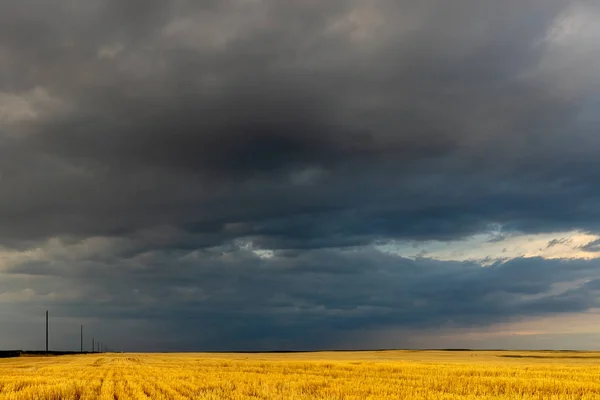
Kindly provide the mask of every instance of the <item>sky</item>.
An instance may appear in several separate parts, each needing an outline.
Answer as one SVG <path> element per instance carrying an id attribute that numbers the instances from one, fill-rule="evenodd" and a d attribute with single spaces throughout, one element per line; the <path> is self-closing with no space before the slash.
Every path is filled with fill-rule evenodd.
<path id="1" fill-rule="evenodd" d="M 2 0 L 0 10 L 0 349 L 43 349 L 45 312 L 50 312 L 50 348 L 58 350 L 79 350 L 80 325 L 84 325 L 85 349 L 90 349 L 92 337 L 119 351 L 272 350 L 426 348 L 600 349 L 600 5 L 590 0 L 325 0 L 98 0 Z"/>

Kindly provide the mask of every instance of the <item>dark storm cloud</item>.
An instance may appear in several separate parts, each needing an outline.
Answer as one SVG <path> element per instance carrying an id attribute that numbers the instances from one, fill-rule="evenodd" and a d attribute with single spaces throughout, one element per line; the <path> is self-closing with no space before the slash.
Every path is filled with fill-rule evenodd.
<path id="1" fill-rule="evenodd" d="M 45 254 L 22 262 L 7 261 L 0 268 L 34 277 L 38 291 L 48 291 L 46 300 L 84 296 L 83 289 L 107 303 L 105 318 L 152 316 L 140 299 L 158 305 L 153 312 L 177 326 L 194 311 L 214 322 L 214 338 L 203 342 L 207 346 L 235 330 L 229 321 L 237 320 L 248 336 L 263 337 L 268 329 L 294 341 L 305 333 L 377 325 L 424 326 L 439 323 L 442 314 L 462 324 L 592 307 L 591 297 L 560 297 L 509 304 L 514 295 L 537 295 L 562 278 L 563 265 L 556 261 L 515 260 L 487 270 L 468 264 L 389 259 L 377 253 L 348 255 L 345 251 L 392 240 L 453 240 L 492 230 L 497 241 L 514 231 L 533 233 L 572 230 L 600 231 L 598 109 L 597 47 L 594 28 L 599 9 L 586 1 L 324 1 L 115 1 L 84 2 L 24 0 L 0 3 L 0 243 L 6 248 Z M 95 278 L 79 290 L 62 288 L 63 295 L 48 290 L 49 275 L 83 281 Z M 275 258 L 268 261 L 235 250 L 241 241 L 274 251 Z M 563 268 L 580 278 L 593 273 L 575 263 Z M 280 306 L 273 308 L 270 287 L 281 287 Z M 23 280 L 17 298 L 34 298 Z M 397 309 L 415 300 L 421 314 Z M 67 256 L 59 249 L 75 247 L 82 256 Z M 60 305 L 72 315 L 77 308 L 68 299 Z M 250 331 L 250 321 L 260 321 L 263 327 Z M 390 266 L 400 262 L 406 278 Z M 251 343 L 232 334 L 231 343 Z M 216 257 L 213 248 L 231 249 Z"/>
<path id="2" fill-rule="evenodd" d="M 565 261 L 536 258 L 518 259 L 485 267 L 469 262 L 448 262 L 425 259 L 410 260 L 369 249 L 348 251 L 318 250 L 261 258 L 243 246 L 188 252 L 170 252 L 154 251 L 113 262 L 91 261 L 89 255 L 80 255 L 75 247 L 64 253 L 70 260 L 59 257 L 47 262 L 17 264 L 4 276 L 12 283 L 1 291 L 16 294 L 15 283 L 27 275 L 31 295 L 49 297 L 48 304 L 58 318 L 97 318 L 111 322 L 114 326 L 135 321 L 144 326 L 164 326 L 165 332 L 148 334 L 148 340 L 159 340 L 171 350 L 209 349 L 314 348 L 336 346 L 346 337 L 359 330 L 394 328 L 407 330 L 435 328 L 441 331 L 450 327 L 480 327 L 495 323 L 570 312 L 582 312 L 598 306 L 598 287 L 600 272 L 596 261 Z M 586 279 L 587 283 L 557 292 L 553 290 L 556 284 L 578 281 Z M 101 329 L 93 322 L 89 329 Z"/>
<path id="3" fill-rule="evenodd" d="M 38 104 L 38 119 L 4 123 L 0 151 L 3 157 L 2 235 L 7 242 L 56 236 L 128 235 L 139 230 L 170 226 L 230 240 L 234 235 L 222 235 L 225 224 L 240 223 L 265 246 L 300 247 L 351 245 L 389 238 L 455 238 L 484 230 L 493 222 L 513 229 L 536 232 L 572 228 L 597 229 L 597 194 L 592 172 L 597 169 L 595 136 L 577 118 L 596 82 L 565 89 L 558 83 L 569 71 L 544 66 L 554 58 L 565 56 L 544 38 L 571 3 L 529 1 L 498 5 L 466 1 L 451 5 L 399 3 L 389 1 L 308 3 L 242 2 L 102 2 L 92 5 L 53 2 L 5 2 L 2 6 L 2 90 L 17 96 L 40 87 L 56 104 L 49 110 Z"/>

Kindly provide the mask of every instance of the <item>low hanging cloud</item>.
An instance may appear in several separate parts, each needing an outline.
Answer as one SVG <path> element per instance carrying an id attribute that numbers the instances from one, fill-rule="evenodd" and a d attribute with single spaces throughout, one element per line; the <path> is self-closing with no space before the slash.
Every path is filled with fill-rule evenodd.
<path id="1" fill-rule="evenodd" d="M 94 4 L 55 1 L 5 1 L 0 6 L 0 269 L 6 288 L 0 298 L 8 315 L 21 307 L 55 304 L 68 318 L 93 312 L 110 318 L 146 316 L 158 333 L 158 320 L 194 331 L 190 314 L 214 319 L 211 338 L 191 339 L 186 347 L 264 346 L 266 336 L 302 346 L 318 345 L 318 334 L 302 340 L 306 332 L 351 330 L 359 326 L 430 326 L 449 320 L 465 325 L 556 312 L 581 311 L 594 307 L 593 290 L 513 303 L 513 282 L 487 296 L 483 289 L 507 270 L 515 282 L 536 270 L 536 281 L 550 274 L 550 282 L 520 289 L 540 296 L 554 283 L 595 277 L 594 261 L 515 260 L 482 269 L 477 263 L 448 262 L 383 255 L 372 247 L 402 241 L 451 243 L 493 230 L 496 240 L 513 235 L 576 231 L 600 234 L 600 192 L 597 184 L 600 81 L 597 77 L 600 9 L 590 1 L 426 2 L 377 0 L 369 1 L 127 1 L 105 0 Z M 133 289 L 158 303 L 155 316 L 138 304 Z M 270 286 L 281 288 L 279 312 L 272 310 Z M 174 332 L 168 326 L 156 338 L 155 349 L 168 344 L 162 338 Z M 249 321 L 260 321 L 263 328 L 251 331 Z M 105 299 L 100 307 L 86 293 Z M 239 243 L 252 243 L 252 250 L 240 250 Z M 555 237 L 547 246 L 567 245 Z M 82 287 L 60 286 L 60 279 Z M 310 314 L 311 303 L 324 313 Z M 420 304 L 414 311 L 406 311 L 407 304 Z M 333 311 L 339 305 L 356 311 Z M 215 250 L 233 248 L 216 257 Z M 414 280 L 403 274 L 414 269 Z"/>
<path id="2" fill-rule="evenodd" d="M 119 341 L 116 328 L 123 324 L 154 324 L 167 326 L 175 336 L 151 335 L 131 344 L 139 350 L 152 350 L 151 341 L 160 339 L 164 347 L 179 349 L 301 349 L 339 347 L 346 336 L 365 330 L 390 329 L 436 329 L 441 332 L 456 327 L 483 327 L 494 323 L 523 320 L 527 318 L 586 311 L 600 306 L 598 299 L 600 269 L 596 261 L 576 260 L 548 260 L 541 258 L 519 258 L 485 267 L 473 262 L 438 261 L 431 259 L 407 259 L 367 248 L 351 250 L 322 249 L 297 252 L 276 252 L 267 256 L 251 248 L 248 244 L 191 251 L 149 251 L 128 257 L 125 245 L 117 254 L 109 254 L 97 241 L 95 253 L 93 243 L 70 245 L 53 243 L 47 250 L 28 260 L 18 260 L 4 271 L 4 286 L 1 297 L 12 302 L 15 313 L 34 314 L 33 304 L 42 302 L 59 311 L 52 316 L 69 321 L 86 320 L 91 316 L 96 318 L 87 324 L 96 331 L 103 329 L 104 321 L 116 331 L 104 333 L 105 340 Z M 56 329 L 63 334 L 71 327 L 67 324 Z M 68 348 L 68 340 L 58 339 L 57 343 Z M 360 347 L 360 342 L 350 343 L 354 347 Z"/>
<path id="3" fill-rule="evenodd" d="M 580 247 L 582 249 L 589 252 L 599 252 L 600 250 L 600 239 L 596 239 L 598 240 L 594 240 Z"/>

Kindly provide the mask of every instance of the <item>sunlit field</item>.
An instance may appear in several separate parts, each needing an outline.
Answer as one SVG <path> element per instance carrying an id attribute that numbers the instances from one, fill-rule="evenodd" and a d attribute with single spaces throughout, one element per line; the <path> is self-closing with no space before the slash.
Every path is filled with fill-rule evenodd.
<path id="1" fill-rule="evenodd" d="M 502 399 L 600 399 L 600 353 L 560 352 L 522 352 L 385 351 L 381 352 L 345 352 L 254 354 L 104 354 L 0 359 L 0 399 L 282 399 L 470 399 L 477 398 Z"/>

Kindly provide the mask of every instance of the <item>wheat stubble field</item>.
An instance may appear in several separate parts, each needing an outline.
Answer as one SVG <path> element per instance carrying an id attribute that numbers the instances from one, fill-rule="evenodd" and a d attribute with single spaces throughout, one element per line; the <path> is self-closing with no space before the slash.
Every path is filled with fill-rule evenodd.
<path id="1" fill-rule="evenodd" d="M 51 357 L 24 357 L 0 360 L 0 400 L 9 399 L 224 399 L 484 399 L 600 399 L 600 353 L 544 352 L 500 352 L 388 351 L 378 352 L 339 352 L 272 354 L 98 354 Z"/>

